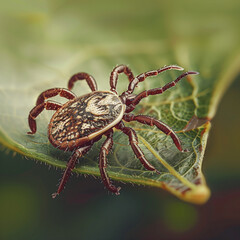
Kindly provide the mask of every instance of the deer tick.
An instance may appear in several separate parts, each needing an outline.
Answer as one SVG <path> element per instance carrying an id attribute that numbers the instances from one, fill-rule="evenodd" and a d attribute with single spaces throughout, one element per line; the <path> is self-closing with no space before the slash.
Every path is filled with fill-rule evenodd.
<path id="1" fill-rule="evenodd" d="M 48 126 L 48 137 L 51 144 L 55 147 L 62 150 L 73 152 L 69 160 L 57 190 L 52 196 L 54 198 L 62 191 L 72 172 L 79 159 L 85 155 L 96 141 L 100 140 L 104 134 L 106 138 L 101 147 L 99 158 L 99 167 L 102 180 L 107 189 L 117 195 L 119 194 L 120 188 L 113 185 L 106 171 L 107 165 L 107 156 L 113 145 L 113 128 L 118 129 L 128 136 L 130 145 L 133 151 L 136 156 L 147 170 L 160 173 L 148 162 L 138 144 L 138 138 L 136 132 L 130 127 L 124 126 L 124 121 L 129 122 L 136 121 L 143 124 L 156 127 L 165 134 L 170 136 L 179 151 L 184 152 L 179 139 L 175 132 L 168 126 L 162 122 L 150 116 L 144 115 L 135 115 L 131 113 L 140 101 L 150 95 L 154 95 L 161 94 L 170 88 L 174 86 L 183 78 L 189 75 L 199 73 L 192 71 L 186 72 L 181 75 L 175 80 L 162 87 L 146 90 L 136 95 L 133 94 L 135 87 L 149 77 L 157 75 L 167 70 L 183 70 L 183 68 L 175 65 L 166 66 L 159 69 L 143 73 L 135 77 L 127 65 L 119 65 L 114 68 L 110 76 L 110 91 L 98 91 L 95 79 L 89 74 L 82 72 L 76 74 L 71 77 L 68 83 L 68 89 L 64 88 L 55 88 L 49 89 L 41 93 L 37 99 L 35 107 L 30 111 L 28 119 L 30 130 L 29 134 L 35 134 L 37 130 L 36 122 L 36 118 L 44 109 L 57 111 L 53 115 Z M 79 80 L 86 80 L 92 92 L 85 95 L 78 97 L 71 91 L 75 82 Z M 128 77 L 129 81 L 128 88 L 119 96 L 116 90 L 119 73 L 123 73 Z M 47 99 L 58 95 L 69 100 L 64 105 Z"/>

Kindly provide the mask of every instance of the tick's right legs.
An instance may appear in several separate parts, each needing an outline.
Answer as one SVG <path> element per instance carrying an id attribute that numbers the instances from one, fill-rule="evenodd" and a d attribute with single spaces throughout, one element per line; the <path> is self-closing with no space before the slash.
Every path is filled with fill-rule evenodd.
<path id="1" fill-rule="evenodd" d="M 129 141 L 133 151 L 136 156 L 140 161 L 145 168 L 150 171 L 153 171 L 159 174 L 161 173 L 159 171 L 155 169 L 155 167 L 151 165 L 145 157 L 145 156 L 138 144 L 138 140 L 136 132 L 131 128 L 129 127 L 125 127 L 124 123 L 122 121 L 116 126 L 115 127 L 120 130 L 129 137 Z"/>
<path id="2" fill-rule="evenodd" d="M 116 187 L 112 184 L 107 172 L 106 167 L 107 169 L 107 156 L 111 149 L 113 144 L 113 131 L 111 130 L 110 132 L 106 134 L 107 138 L 103 144 L 101 148 L 99 160 L 99 167 L 101 176 L 104 184 L 108 190 L 116 194 L 117 195 L 119 195 L 120 187 Z"/>
<path id="3" fill-rule="evenodd" d="M 77 163 L 78 159 L 79 158 L 83 156 L 85 154 L 91 149 L 92 145 L 93 144 L 86 146 L 85 146 L 78 149 L 73 153 L 67 164 L 67 166 L 65 170 L 61 180 L 58 188 L 56 192 L 52 194 L 52 198 L 54 198 L 58 195 L 59 195 L 61 191 L 62 191 L 70 176 L 72 171 Z"/>
<path id="4" fill-rule="evenodd" d="M 183 152 L 187 152 L 188 151 L 187 149 L 183 150 L 181 144 L 181 143 L 176 133 L 166 124 L 152 117 L 144 115 L 136 115 L 136 116 L 132 114 L 124 114 L 123 119 L 128 122 L 135 121 L 151 126 L 155 126 L 160 130 L 167 135 L 170 135 L 174 143 L 179 150 L 179 151 Z"/>

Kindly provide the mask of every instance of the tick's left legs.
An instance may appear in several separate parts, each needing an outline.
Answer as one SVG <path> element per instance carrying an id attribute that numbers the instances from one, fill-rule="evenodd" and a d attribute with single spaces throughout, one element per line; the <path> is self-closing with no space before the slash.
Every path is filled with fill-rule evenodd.
<path id="1" fill-rule="evenodd" d="M 154 126 L 154 125 L 160 130 L 167 135 L 170 135 L 174 143 L 179 150 L 179 151 L 183 152 L 187 152 L 189 150 L 183 150 L 179 139 L 175 132 L 167 125 L 164 123 L 151 117 L 143 115 L 136 115 L 136 116 L 132 114 L 124 114 L 123 119 L 128 122 L 135 121 L 139 122 L 143 124 L 146 124 L 150 126 Z"/>
<path id="2" fill-rule="evenodd" d="M 129 127 L 125 127 L 124 123 L 121 121 L 118 125 L 114 126 L 118 129 L 119 129 L 129 137 L 129 141 L 133 151 L 137 157 L 141 162 L 146 169 L 151 171 L 155 171 L 156 173 L 160 174 L 160 172 L 156 170 L 154 166 L 151 165 L 145 157 L 144 154 L 138 144 L 138 140 L 136 132 L 131 128 Z"/>
<path id="3" fill-rule="evenodd" d="M 83 156 L 85 154 L 90 150 L 92 145 L 87 145 L 89 146 L 85 146 L 78 149 L 73 153 L 67 164 L 67 166 L 63 175 L 61 181 L 57 190 L 58 191 L 52 194 L 52 198 L 54 198 L 58 195 L 59 195 L 61 191 L 62 191 L 70 176 L 72 171 L 77 163 L 78 159 L 79 158 Z"/>
<path id="4" fill-rule="evenodd" d="M 131 70 L 128 66 L 124 65 L 119 65 L 115 67 L 112 71 L 110 77 L 110 84 L 111 88 L 110 90 L 114 92 L 116 92 L 116 88 L 118 79 L 118 75 L 121 73 L 124 73 L 128 78 L 130 82 L 134 79 L 134 76 Z"/>
<path id="5" fill-rule="evenodd" d="M 62 104 L 52 101 L 47 101 L 42 103 L 41 103 L 34 107 L 30 112 L 28 117 L 28 121 L 30 129 L 31 131 L 27 133 L 30 134 L 35 134 L 37 130 L 36 120 L 35 120 L 37 117 L 44 109 L 49 110 L 58 110 L 61 106 L 62 108 Z"/>
<path id="6" fill-rule="evenodd" d="M 79 72 L 81 73 L 74 74 L 70 79 L 68 83 L 68 88 L 70 91 L 73 87 L 75 82 L 79 80 L 86 80 L 92 92 L 93 91 L 97 91 L 97 84 L 95 80 L 92 76 L 87 73 L 83 72 Z"/>
<path id="7" fill-rule="evenodd" d="M 107 156 L 112 147 L 113 143 L 113 132 L 112 130 L 106 134 L 107 138 L 103 144 L 101 148 L 101 150 L 99 160 L 99 167 L 101 176 L 104 184 L 108 190 L 116 194 L 117 195 L 119 195 L 120 187 L 118 187 L 118 188 L 113 185 L 110 180 L 106 170 L 107 166 Z"/>
<path id="8" fill-rule="evenodd" d="M 47 99 L 53 97 L 58 96 L 58 95 L 65 98 L 70 100 L 76 98 L 75 94 L 68 90 L 69 89 L 59 88 L 54 88 L 46 90 L 40 94 L 38 98 L 37 97 L 36 105 L 38 105 L 42 103 Z"/>

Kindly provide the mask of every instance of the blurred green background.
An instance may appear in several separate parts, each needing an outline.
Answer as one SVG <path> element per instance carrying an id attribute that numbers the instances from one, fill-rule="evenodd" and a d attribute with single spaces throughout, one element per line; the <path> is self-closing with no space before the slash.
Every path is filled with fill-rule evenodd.
<path id="1" fill-rule="evenodd" d="M 238 107 L 240 100 L 240 76 L 238 76 L 224 96 L 213 121 L 203 165 L 203 169 L 208 185 L 212 191 L 212 195 L 209 201 L 203 206 L 197 206 L 180 201 L 165 191 L 153 188 L 123 184 L 120 196 L 116 197 L 104 190 L 101 181 L 92 177 L 72 177 L 65 191 L 58 199 L 52 200 L 50 195 L 56 189 L 56 180 L 60 178 L 61 171 L 49 167 L 24 158 L 2 147 L 0 166 L 0 239 L 127 239 L 240 239 L 240 179 L 239 175 L 240 163 L 239 139 L 240 129 L 240 112 Z M 212 46 L 221 45 L 218 41 L 218 37 L 226 35 L 226 38 L 220 38 L 219 41 L 238 40 L 239 34 L 231 23 L 239 25 L 240 19 L 239 15 L 240 7 L 238 1 L 154 1 L 69 1 L 59 1 L 18 1 L 0 2 L 1 49 L 7 48 L 11 50 L 12 56 L 24 57 L 29 56 L 28 51 L 34 51 L 36 56 L 30 54 L 30 60 L 39 64 L 48 65 L 57 68 L 61 68 L 62 61 L 57 61 L 57 56 L 53 59 L 47 59 L 50 48 L 45 48 L 46 52 L 41 52 L 45 43 L 49 41 L 54 48 L 63 50 L 58 58 L 66 57 L 69 62 L 69 49 L 63 48 L 65 42 L 72 43 L 73 49 L 80 44 L 103 43 L 107 52 L 107 44 L 149 39 L 156 41 L 169 41 L 169 46 L 173 45 L 182 31 L 191 38 L 191 31 L 201 38 L 191 48 L 198 47 L 208 39 L 209 35 L 215 36 Z M 171 30 L 173 23 L 177 24 L 176 31 Z M 217 62 L 223 62 L 225 58 L 217 58 Z M 39 61 L 38 55 L 45 60 Z M 16 43 L 14 36 L 18 35 Z"/>

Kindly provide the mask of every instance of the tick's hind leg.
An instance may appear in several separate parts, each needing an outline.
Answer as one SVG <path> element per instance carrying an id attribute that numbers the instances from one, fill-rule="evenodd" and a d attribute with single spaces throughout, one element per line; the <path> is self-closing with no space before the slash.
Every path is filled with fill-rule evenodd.
<path id="1" fill-rule="evenodd" d="M 101 148 L 101 150 L 99 160 L 99 167 L 101 176 L 104 184 L 108 190 L 116 194 L 117 195 L 119 195 L 120 187 L 118 187 L 118 188 L 113 185 L 110 180 L 106 170 L 107 166 L 107 156 L 112 147 L 113 143 L 113 131 L 111 130 L 110 132 L 106 134 L 107 138 L 103 144 Z"/>
<path id="2" fill-rule="evenodd" d="M 183 150 L 181 144 L 181 143 L 177 135 L 176 134 L 169 126 L 162 122 L 153 118 L 153 117 L 142 115 L 136 115 L 136 116 L 132 114 L 124 114 L 123 119 L 128 122 L 132 121 L 136 121 L 142 123 L 142 124 L 146 124 L 150 126 L 154 126 L 154 125 L 160 130 L 167 135 L 170 135 L 174 143 L 179 150 L 179 151 L 183 152 L 187 152 L 189 150 Z"/>
<path id="3" fill-rule="evenodd" d="M 42 103 L 47 99 L 58 95 L 65 98 L 70 100 L 76 98 L 76 95 L 69 90 L 64 88 L 51 88 L 53 89 L 49 89 L 45 91 L 40 94 L 37 100 L 36 105 L 38 105 Z"/>
<path id="4" fill-rule="evenodd" d="M 36 122 L 36 118 L 44 109 L 49 110 L 56 110 L 63 106 L 59 103 L 52 101 L 46 101 L 48 102 L 44 102 L 34 107 L 30 112 L 28 117 L 28 121 L 30 129 L 31 131 L 27 133 L 30 134 L 35 134 L 37 129 Z"/>
<path id="5" fill-rule="evenodd" d="M 90 150 L 92 145 L 87 145 L 89 146 L 82 147 L 76 150 L 72 155 L 67 164 L 67 166 L 65 170 L 61 180 L 58 188 L 56 192 L 52 194 L 52 198 L 54 198 L 58 195 L 59 195 L 61 191 L 62 191 L 70 176 L 72 171 L 77 163 L 78 159 L 79 158 L 83 156 L 85 154 Z"/>
<path id="6" fill-rule="evenodd" d="M 81 73 L 74 74 L 70 79 L 68 83 L 68 88 L 70 91 L 73 87 L 75 82 L 79 80 L 86 80 L 92 92 L 93 91 L 97 91 L 97 84 L 94 78 L 90 75 L 84 72 L 79 72 Z"/>
<path id="7" fill-rule="evenodd" d="M 154 166 L 151 165 L 145 157 L 144 154 L 138 144 L 138 140 L 136 132 L 131 128 L 129 127 L 125 127 L 124 123 L 122 122 L 121 122 L 116 126 L 114 126 L 118 129 L 119 129 L 129 137 L 129 141 L 134 153 L 141 162 L 146 169 L 151 171 L 155 171 L 156 173 L 160 174 L 160 172 L 156 170 Z"/>

